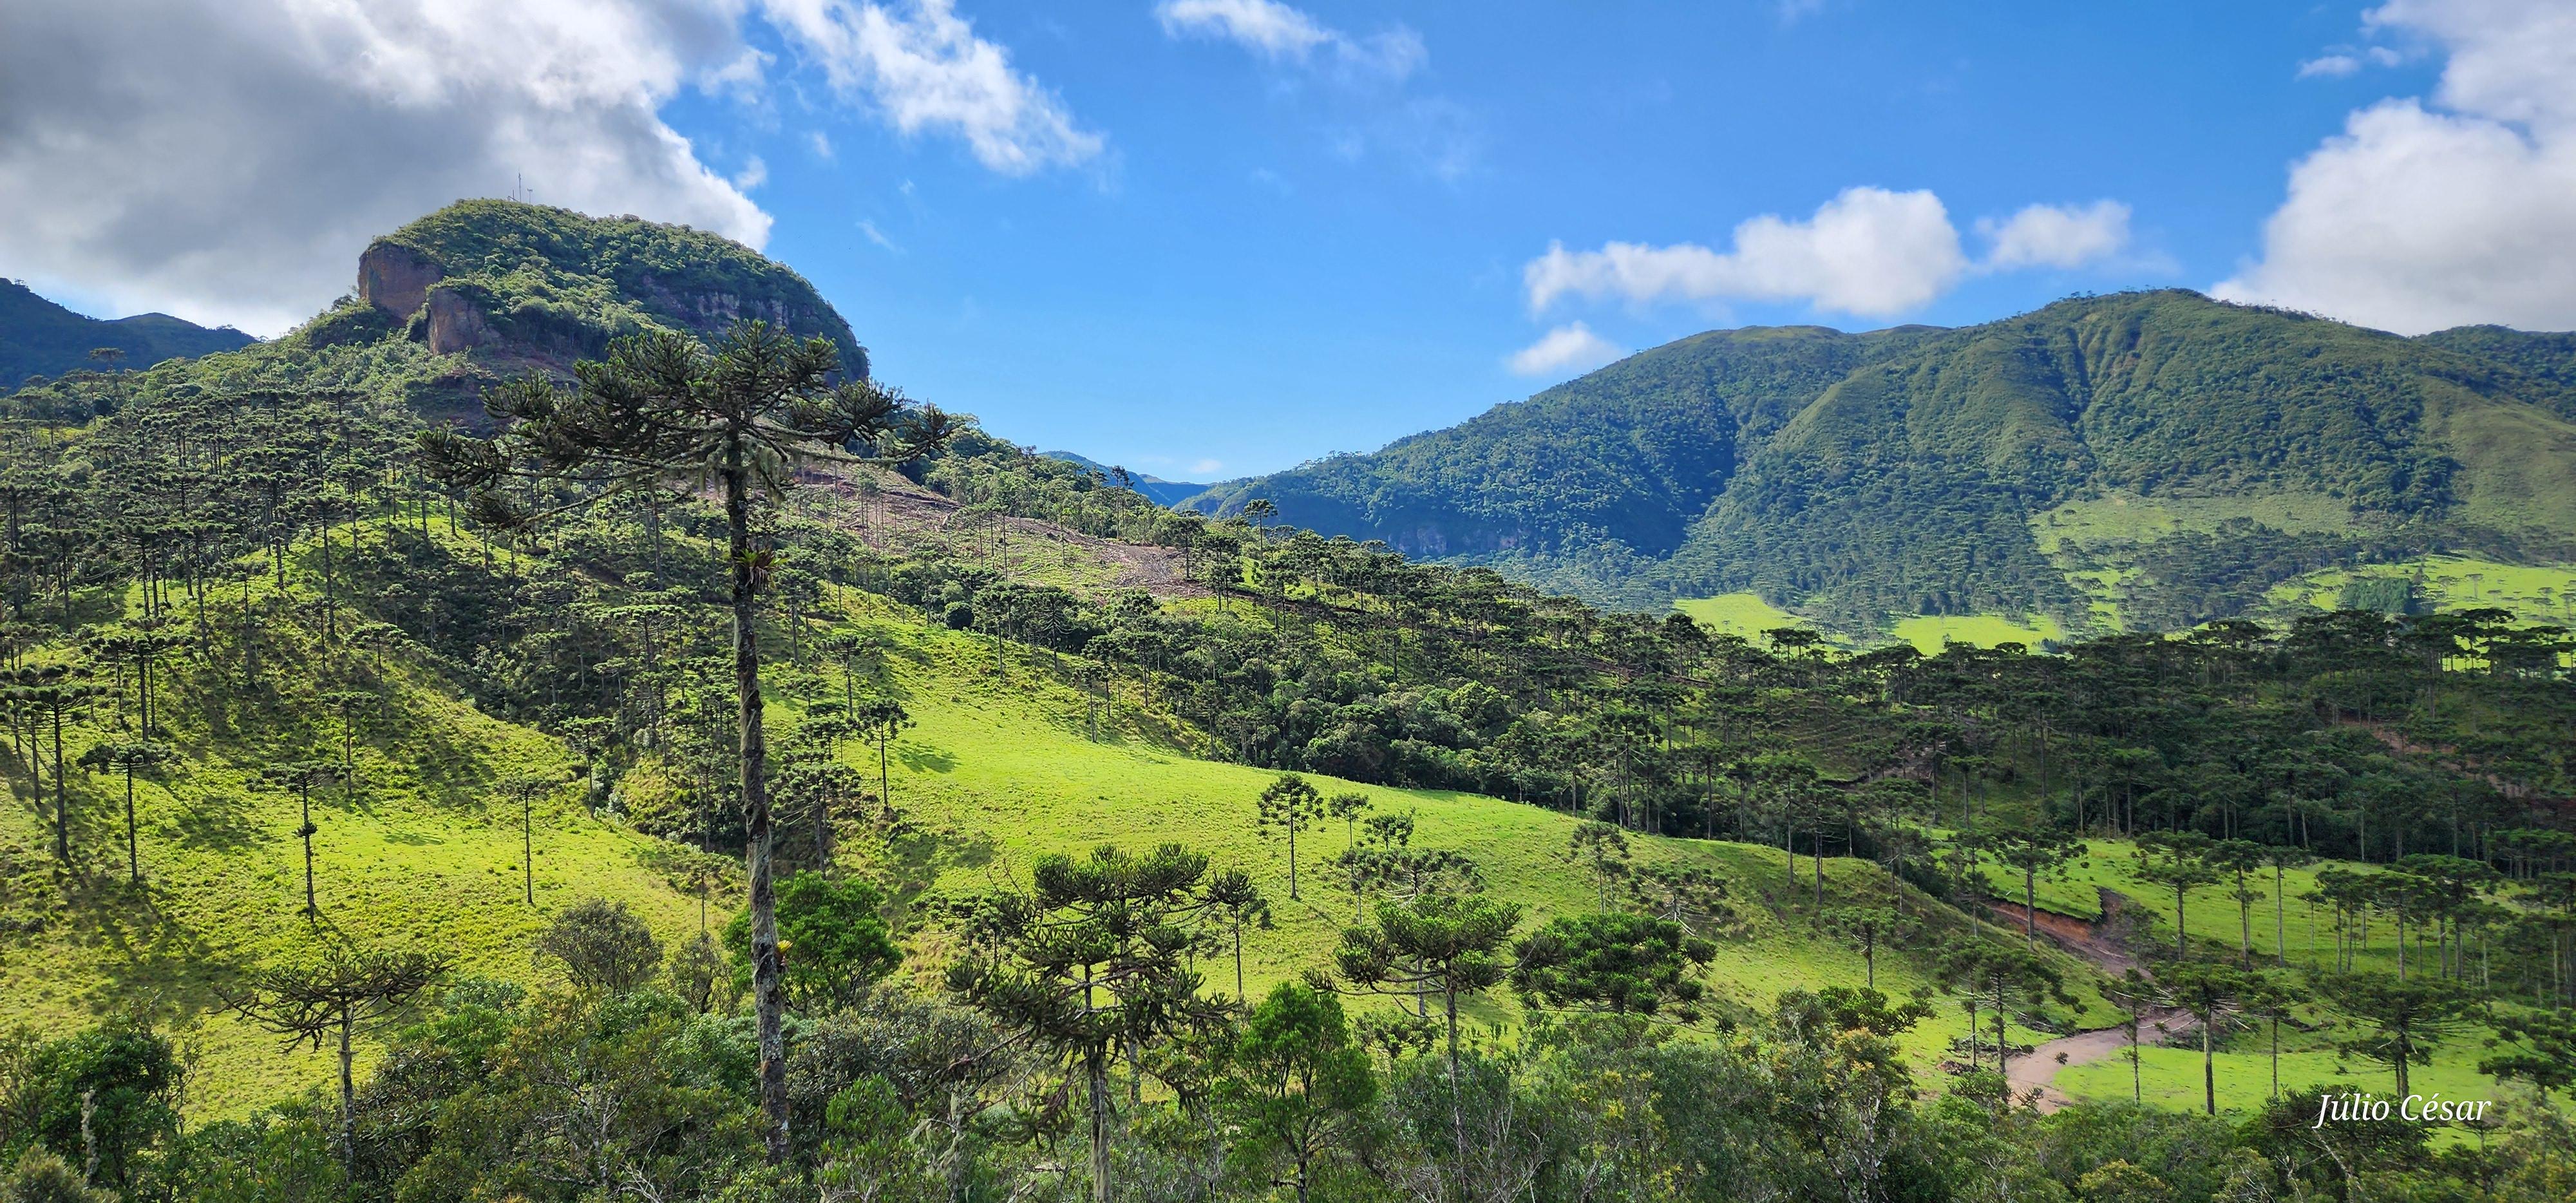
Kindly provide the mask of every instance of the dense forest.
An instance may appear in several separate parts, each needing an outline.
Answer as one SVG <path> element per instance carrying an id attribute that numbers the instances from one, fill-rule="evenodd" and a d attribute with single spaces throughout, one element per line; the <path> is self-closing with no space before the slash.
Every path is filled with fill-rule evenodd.
<path id="1" fill-rule="evenodd" d="M 2327 565 L 2399 563 L 2430 552 L 2467 551 L 2527 564 L 2576 560 L 2576 497 L 2561 489 L 2576 410 L 2567 337 L 2481 328 L 2410 339 L 2167 291 L 2069 299 L 2020 317 L 1952 331 L 1908 326 L 1859 335 L 1806 327 L 1713 332 L 1652 349 L 1456 427 L 1210 491 L 1190 504 L 1229 515 L 1257 496 L 1297 527 L 1383 540 L 1411 556 L 1498 568 L 1517 579 L 1621 607 L 1658 610 L 1677 598 L 1748 591 L 1840 630 L 1871 633 L 1909 615 L 2044 614 L 2071 631 L 2102 631 L 2100 602 L 2135 630 L 2174 630 L 2250 612 L 2268 588 Z M 2072 547 L 2049 546 L 2033 522 L 2053 512 L 2130 500 L 2217 511 L 2250 507 L 2241 530 L 2180 532 L 2198 543 L 2173 547 L 2150 532 L 2110 532 Z"/>
<path id="2" fill-rule="evenodd" d="M 2576 1183 L 2576 696 L 2569 633 L 2481 610 L 2414 614 L 2402 603 L 2031 648 L 1848 651 L 1802 628 L 1741 639 L 1286 525 L 1264 497 L 1223 518 L 1167 509 L 1098 471 L 1036 454 L 848 369 L 835 330 L 680 323 L 695 307 L 651 308 L 549 376 L 541 338 L 432 354 L 418 325 L 318 338 L 375 319 L 355 297 L 295 336 L 231 357 L 57 379 L 10 397 L 0 446 L 9 786 L 39 839 L 0 845 L 11 940 L 33 940 L 77 894 L 147 921 L 154 841 L 195 837 L 135 821 L 135 786 L 215 760 L 300 806 L 301 910 L 267 918 L 287 952 L 211 976 L 211 1010 L 337 1063 L 334 1085 L 215 1115 L 191 1102 L 190 1028 L 158 1000 L 0 1039 L 0 1199 L 2068 1199 L 2566 1199 Z M 569 773 L 493 775 L 465 787 L 525 848 L 526 908 L 536 910 L 540 802 L 646 836 L 711 917 L 679 935 L 605 895 L 550 907 L 515 954 L 536 976 L 469 971 L 439 937 L 351 930 L 315 841 L 357 810 L 419 699 L 449 692 L 480 714 L 538 731 Z M 1285 859 L 1284 892 L 1188 842 L 1066 845 L 934 891 L 907 860 L 966 837 L 913 810 L 887 760 L 936 697 L 900 687 L 897 661 L 926 638 L 970 648 L 935 680 L 1069 689 L 1083 704 L 1050 719 L 1095 742 L 1148 738 L 1156 755 L 1248 766 L 1263 786 L 1224 803 Z M 2089 1014 L 2116 1016 L 2136 1075 L 2158 1027 L 2191 1048 L 2194 1108 L 2044 1097 L 2016 1074 Z M 1580 901 L 1542 914 L 1520 872 L 1337 783 L 1489 795 L 1556 822 L 1551 867 Z M 2107 856 L 2172 901 L 2135 897 L 2117 964 L 2041 940 L 2041 888 Z M 1709 971 L 1757 923 L 1860 953 L 1865 982 L 1724 989 Z M 2476 1075 L 2496 1104 L 2463 1129 L 2400 1117 L 2318 1122 L 2346 1094 L 2401 1101 L 2435 1071 Z M 1286 980 L 1248 986 L 1245 953 L 1286 938 L 1303 873 L 1337 926 Z M 2282 1026 L 2361 1068 L 2345 1091 L 2279 1079 Z M 2215 1048 L 2260 1052 L 2270 1038 L 2275 1081 L 2222 1111 Z M 582 258 L 477 278 L 537 290 L 546 271 L 613 278 Z M 478 224 L 484 263 L 544 258 Z M 1697 867 L 1674 849 L 1741 855 L 1746 875 Z M 473 389 L 487 412 L 456 425 L 453 390 Z"/>

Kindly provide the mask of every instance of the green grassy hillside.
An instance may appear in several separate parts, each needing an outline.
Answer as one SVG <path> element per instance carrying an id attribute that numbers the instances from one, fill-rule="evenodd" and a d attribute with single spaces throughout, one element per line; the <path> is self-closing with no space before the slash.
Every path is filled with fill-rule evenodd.
<path id="1" fill-rule="evenodd" d="M 1 897 L 17 936 L 0 947 L 0 996 L 41 1032 L 63 1032 L 136 1011 L 185 1034 L 198 1059 L 192 1080 L 210 1114 L 234 1114 L 326 1082 L 329 1058 L 286 1052 L 221 1009 L 221 994 L 243 971 L 290 954 L 315 934 L 443 951 L 461 973 L 525 981 L 543 976 L 528 942 L 550 915 L 585 897 L 617 898 L 642 913 L 667 942 L 697 929 L 692 868 L 716 866 L 710 914 L 720 925 L 737 901 L 738 863 L 632 830 L 616 813 L 588 810 L 573 781 L 580 758 L 557 739 L 479 711 L 433 652 L 342 608 L 340 628 L 369 631 L 368 644 L 326 643 L 316 626 L 318 546 L 298 547 L 283 595 L 262 575 L 211 599 L 218 619 L 247 604 L 262 620 L 250 638 L 217 633 L 171 675 L 158 700 L 185 763 L 136 791 L 144 885 L 124 882 L 121 778 L 73 770 L 76 868 L 67 878 L 50 867 L 48 816 L 26 762 L 11 762 L 16 803 L 0 816 Z M 913 973 L 931 980 L 954 951 L 919 899 L 985 890 L 1046 852 L 1179 841 L 1252 874 L 1274 902 L 1275 925 L 1247 946 L 1246 982 L 1255 993 L 1324 964 L 1353 904 L 1324 863 L 1347 838 L 1336 826 L 1309 833 L 1300 844 L 1301 901 L 1289 901 L 1286 847 L 1256 831 L 1254 801 L 1274 773 L 1192 757 L 1196 737 L 1129 693 L 1117 696 L 1095 740 L 1088 699 L 1056 656 L 1013 645 L 998 672 L 990 639 L 939 628 L 867 594 L 846 593 L 808 619 L 863 636 L 876 651 L 868 688 L 900 698 L 919 724 L 894 741 L 888 767 L 901 823 L 886 830 L 852 817 L 843 823 L 844 860 L 886 883 L 909 930 Z M 1806 912 L 1812 862 L 1801 856 L 1794 890 L 1779 849 L 1634 835 L 1637 862 L 1701 865 L 1726 879 L 1740 919 L 1709 974 L 1733 998 L 1760 1007 L 1786 988 L 1862 983 L 1859 952 L 1815 930 Z M 1417 845 L 1465 852 L 1482 870 L 1488 893 L 1527 907 L 1530 923 L 1596 908 L 1593 885 L 1563 856 L 1575 816 L 1471 794 L 1365 786 L 1319 777 L 1320 790 L 1366 794 L 1376 809 L 1417 815 Z M 377 697 L 355 728 L 356 786 L 313 791 L 319 924 L 304 919 L 298 800 L 290 789 L 261 780 L 260 765 L 336 751 L 338 727 L 304 667 Z M 771 726 L 786 732 L 806 703 L 842 695 L 839 670 L 815 660 L 773 667 Z M 534 806 L 534 907 L 523 902 L 520 812 L 504 784 L 531 775 L 555 784 Z M 1829 900 L 1888 891 L 1886 875 L 1865 860 L 1828 859 Z M 69 760 L 132 721 L 129 706 L 103 704 L 66 734 Z M 414 547 L 469 571 L 496 549 L 438 530 Z M 1879 960 L 1879 986 L 1896 994 L 1928 984 L 1921 965 L 1892 953 Z M 1932 1023 L 1908 1034 L 1907 1051 L 1926 1062 L 1942 1056 L 1956 1024 Z M 2064 1021 L 2109 1022 L 2083 967 L 2065 962 L 2086 1003 Z M 1516 1021 L 1515 1005 L 1500 992 L 1469 1009 L 1482 1022 Z M 369 522 L 359 536 L 370 544 L 419 537 L 415 530 Z M 841 755 L 867 775 L 877 768 L 867 746 L 853 743 Z M 1231 991 L 1231 966 L 1209 966 L 1209 985 Z"/>
<path id="2" fill-rule="evenodd" d="M 1656 348 L 1455 428 L 1212 491 L 1193 504 L 1223 514 L 1266 496 L 1289 524 L 1388 542 L 1414 555 L 1492 566 L 1525 580 L 1617 605 L 1657 610 L 1677 599 L 1745 593 L 1853 635 L 1878 636 L 1913 618 L 2004 619 L 2029 631 L 2170 630 L 2256 610 L 2271 587 L 2321 568 L 2455 550 L 2532 566 L 2576 561 L 2576 404 L 2569 401 L 2564 337 L 2477 329 L 2412 339 L 2170 291 L 2068 300 L 2017 318 L 1951 331 L 1912 328 L 1857 336 L 1812 329 L 1719 331 Z M 1939 629 L 1919 626 L 1903 637 L 1924 645 Z"/>

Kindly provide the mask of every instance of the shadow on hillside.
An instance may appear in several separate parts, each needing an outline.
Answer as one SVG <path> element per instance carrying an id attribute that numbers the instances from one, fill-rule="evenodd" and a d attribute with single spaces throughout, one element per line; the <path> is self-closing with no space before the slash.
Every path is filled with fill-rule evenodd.
<path id="1" fill-rule="evenodd" d="M 951 772 L 957 767 L 958 762 L 955 757 L 943 749 L 914 746 L 906 746 L 897 749 L 894 758 L 908 769 L 917 772 L 932 772 L 944 774 Z"/>
<path id="2" fill-rule="evenodd" d="M 184 808 L 173 825 L 180 845 L 193 849 L 217 851 L 234 851 L 262 842 L 264 833 L 252 817 L 254 810 L 241 795 L 225 792 L 203 796 L 194 805 Z"/>
<path id="3" fill-rule="evenodd" d="M 956 869 L 978 870 L 991 865 L 999 854 L 999 843 L 989 833 L 914 829 L 900 831 L 888 839 L 880 865 L 891 900 L 908 911 L 946 872 Z"/>
<path id="4" fill-rule="evenodd" d="M 166 1025 L 221 1006 L 220 988 L 249 968 L 236 954 L 207 941 L 200 932 L 169 919 L 159 903 L 164 891 L 149 879 L 139 885 L 126 880 L 120 864 L 114 874 L 100 872 L 74 877 L 63 897 L 66 942 L 93 966 L 103 983 L 95 997 L 111 1001 L 116 1010 Z"/>

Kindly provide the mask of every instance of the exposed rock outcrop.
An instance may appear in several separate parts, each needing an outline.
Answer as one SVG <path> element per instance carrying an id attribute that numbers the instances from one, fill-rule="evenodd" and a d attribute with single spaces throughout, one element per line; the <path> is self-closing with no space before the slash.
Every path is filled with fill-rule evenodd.
<path id="1" fill-rule="evenodd" d="M 432 287 L 426 294 L 427 319 L 426 340 L 433 355 L 454 353 L 494 341 L 495 335 L 482 312 L 467 298 L 452 289 Z"/>
<path id="2" fill-rule="evenodd" d="M 445 277 L 441 265 L 416 250 L 399 244 L 380 241 L 371 244 L 360 257 L 358 285 L 360 297 L 400 322 L 422 309 L 431 287 Z"/>

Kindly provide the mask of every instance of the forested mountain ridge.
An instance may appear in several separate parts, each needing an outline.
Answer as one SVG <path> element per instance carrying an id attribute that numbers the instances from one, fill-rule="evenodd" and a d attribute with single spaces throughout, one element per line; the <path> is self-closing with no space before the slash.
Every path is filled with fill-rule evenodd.
<path id="1" fill-rule="evenodd" d="M 169 359 L 237 349 L 256 340 L 230 327 L 210 329 L 165 314 L 148 313 L 111 320 L 95 319 L 72 311 L 37 294 L 21 282 L 0 279 L 0 387 L 15 388 L 29 377 L 113 366 L 146 367 Z M 93 358 L 93 351 L 112 347 L 119 354 L 113 361 Z"/>
<path id="2" fill-rule="evenodd" d="M 724 430 L 666 400 L 779 405 L 782 357 L 804 364 L 767 432 L 849 448 L 868 389 L 761 327 L 617 345 L 567 389 L 514 380 L 478 458 L 441 407 L 502 372 L 566 367 L 559 345 L 507 338 L 439 351 L 423 316 L 352 338 L 356 296 L 275 343 L 129 374 L 77 374 L 0 404 L 0 718 L 0 1181 L 0 1199 L 804 1203 L 817 1199 L 1402 1199 L 2007 1199 L 2568 1198 L 2567 1116 L 2541 1095 L 2576 1082 L 2576 839 L 2567 829 L 2576 762 L 2567 634 L 2486 615 L 2337 614 L 2076 642 L 2062 655 L 1896 646 L 1852 654 L 1791 629 L 1755 643 L 1305 531 L 1184 512 L 925 408 L 897 405 L 888 464 L 823 454 L 714 504 Z M 2476 1142 L 2417 1122 L 2316 1133 L 2321 1096 L 2394 1086 L 2499 1102 Z M 1988 919 L 2002 893 L 2083 929 L 2105 886 L 2126 896 L 2104 946 L 2153 970 L 2151 983 Z M 641 427 L 696 452 L 576 475 L 583 449 Z M 597 327 L 620 308 L 662 326 L 649 295 L 586 291 L 559 311 Z M 610 281 L 603 261 L 576 257 L 528 276 Z M 2130 1062 L 2060 1056 L 2125 1029 Z"/>
<path id="3" fill-rule="evenodd" d="M 1281 521 L 1497 569 L 1613 603 L 1652 609 L 1676 598 L 1746 590 L 1841 628 L 1866 631 L 1913 614 L 2047 614 L 2069 629 L 2176 627 L 2246 610 L 2271 586 L 2308 569 L 2467 548 L 2525 563 L 2576 560 L 2576 400 L 2568 338 L 2480 328 L 2411 339 L 2167 290 L 2064 301 L 2020 317 L 1951 331 L 1912 327 L 1854 336 L 1813 329 L 1723 331 L 1662 346 L 1451 429 L 1210 492 L 1193 504 L 1221 514 L 1268 496 Z M 2158 536 L 2049 538 L 2043 516 L 2132 498 L 2188 510 L 2307 505 L 2305 523 L 2252 522 L 2240 536 L 2157 548 Z"/>

